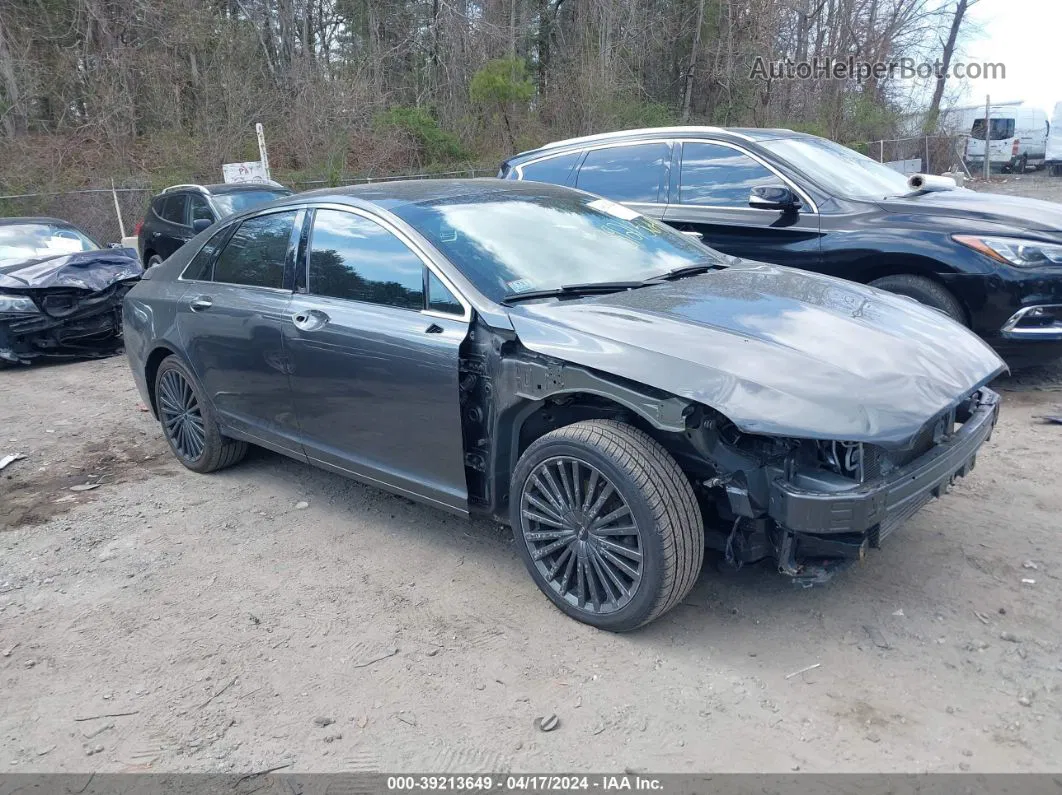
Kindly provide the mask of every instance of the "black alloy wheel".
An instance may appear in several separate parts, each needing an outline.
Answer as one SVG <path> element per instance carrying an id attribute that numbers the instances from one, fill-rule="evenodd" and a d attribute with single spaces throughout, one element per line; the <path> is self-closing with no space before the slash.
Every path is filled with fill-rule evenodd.
<path id="1" fill-rule="evenodd" d="M 180 458 L 192 464 L 201 458 L 205 450 L 206 436 L 205 427 L 201 409 L 191 386 L 182 373 L 175 369 L 167 369 L 159 378 L 157 398 L 160 418 L 166 438 Z"/>
<path id="2" fill-rule="evenodd" d="M 531 473 L 521 498 L 521 531 L 536 567 L 556 595 L 581 610 L 601 615 L 615 612 L 628 604 L 637 591 L 642 579 L 643 558 L 641 534 L 629 505 L 611 481 L 594 466 L 573 457 L 555 457 L 542 462 Z"/>

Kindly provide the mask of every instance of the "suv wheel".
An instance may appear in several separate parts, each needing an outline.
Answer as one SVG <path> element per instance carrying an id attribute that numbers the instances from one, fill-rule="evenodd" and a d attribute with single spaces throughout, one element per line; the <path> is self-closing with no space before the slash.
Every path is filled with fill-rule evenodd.
<path id="1" fill-rule="evenodd" d="M 700 510 L 688 479 L 668 452 L 645 432 L 626 424 L 609 420 L 588 420 L 561 428 L 534 441 L 519 460 L 512 478 L 510 519 L 520 552 L 535 583 L 563 612 L 580 621 L 610 631 L 629 631 L 653 620 L 677 605 L 693 587 L 703 562 L 704 533 Z"/>
<path id="2" fill-rule="evenodd" d="M 204 398 L 201 390 L 190 370 L 174 355 L 162 360 L 157 373 L 155 384 L 155 396 L 159 419 L 165 438 L 176 457 L 187 468 L 200 473 L 209 473 L 235 464 L 246 455 L 247 443 L 224 437 L 220 432 L 212 406 Z"/>
<path id="3" fill-rule="evenodd" d="M 962 325 L 967 325 L 965 313 L 959 301 L 947 288 L 928 278 L 911 274 L 898 274 L 881 278 L 870 282 L 870 286 L 890 292 L 912 298 L 945 314 Z"/>
<path id="4" fill-rule="evenodd" d="M 152 254 L 148 259 L 146 266 L 146 268 L 150 268 L 158 265 L 162 263 L 163 261 L 162 257 L 156 254 Z"/>

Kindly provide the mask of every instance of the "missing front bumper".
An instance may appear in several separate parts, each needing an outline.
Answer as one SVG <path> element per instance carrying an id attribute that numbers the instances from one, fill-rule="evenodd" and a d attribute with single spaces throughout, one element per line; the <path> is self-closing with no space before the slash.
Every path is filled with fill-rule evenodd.
<path id="1" fill-rule="evenodd" d="M 874 483 L 839 492 L 816 492 L 802 489 L 779 478 L 772 482 L 768 513 L 783 534 L 779 557 L 782 567 L 794 560 L 814 557 L 853 559 L 863 556 L 867 546 L 876 547 L 894 530 L 905 522 L 929 501 L 942 495 L 956 479 L 967 475 L 974 467 L 979 449 L 990 437 L 998 417 L 999 397 L 989 389 L 981 389 L 977 404 L 959 430 L 916 460 Z"/>

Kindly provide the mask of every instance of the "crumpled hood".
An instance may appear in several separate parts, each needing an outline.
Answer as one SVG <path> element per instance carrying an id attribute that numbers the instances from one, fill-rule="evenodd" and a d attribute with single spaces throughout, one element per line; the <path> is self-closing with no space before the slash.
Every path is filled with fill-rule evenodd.
<path id="1" fill-rule="evenodd" d="M 130 249 L 102 249 L 95 251 L 83 252 L 27 261 L 0 267 L 0 289 L 17 290 L 59 288 L 73 288 L 97 293 L 118 282 L 138 278 L 142 275 L 143 269 L 134 251 Z"/>
<path id="2" fill-rule="evenodd" d="M 1006 369 L 1001 359 L 977 336 L 936 311 L 906 299 L 847 281 L 769 265 L 745 264 L 695 277 L 593 298 L 514 305 L 509 317 L 523 345 L 530 350 L 642 383 L 715 408 L 748 433 L 869 442 L 889 446 L 902 446 L 927 422 Z"/>
<path id="3" fill-rule="evenodd" d="M 907 199 L 900 198 L 883 201 L 877 205 L 887 212 L 916 215 L 958 216 L 966 220 L 973 219 L 1010 226 L 1018 229 L 1049 233 L 1052 237 L 1062 235 L 1062 204 L 1035 199 L 991 193 L 984 193 L 967 189 L 957 189 L 948 191 L 938 191 Z"/>

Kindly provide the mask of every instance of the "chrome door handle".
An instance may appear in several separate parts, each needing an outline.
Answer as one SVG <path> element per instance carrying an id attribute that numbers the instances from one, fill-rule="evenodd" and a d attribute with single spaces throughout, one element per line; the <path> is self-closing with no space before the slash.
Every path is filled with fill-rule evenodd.
<path id="1" fill-rule="evenodd" d="M 206 310 L 212 307 L 212 300 L 206 296 L 200 296 L 190 301 L 189 308 L 194 312 Z"/>
<path id="2" fill-rule="evenodd" d="M 330 320 L 329 316 L 325 313 L 319 310 L 297 310 L 291 317 L 293 323 L 298 330 L 310 332 L 318 330 L 324 327 Z"/>

